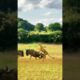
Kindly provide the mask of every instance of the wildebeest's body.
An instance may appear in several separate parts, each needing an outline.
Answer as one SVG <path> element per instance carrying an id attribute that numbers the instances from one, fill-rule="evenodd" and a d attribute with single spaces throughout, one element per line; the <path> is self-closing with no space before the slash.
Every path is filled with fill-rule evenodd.
<path id="1" fill-rule="evenodd" d="M 18 50 L 18 55 L 23 57 L 24 55 L 23 51 L 21 49 L 19 52 Z"/>
<path id="2" fill-rule="evenodd" d="M 27 57 L 29 54 L 32 58 L 32 56 L 36 58 L 40 58 L 39 59 L 46 57 L 45 56 L 43 53 L 36 51 L 32 49 L 28 49 L 27 51 L 26 49 L 26 53 Z"/>
<path id="3" fill-rule="evenodd" d="M 42 59 L 46 58 L 46 55 L 42 53 L 40 53 L 40 58 L 44 58 Z"/>

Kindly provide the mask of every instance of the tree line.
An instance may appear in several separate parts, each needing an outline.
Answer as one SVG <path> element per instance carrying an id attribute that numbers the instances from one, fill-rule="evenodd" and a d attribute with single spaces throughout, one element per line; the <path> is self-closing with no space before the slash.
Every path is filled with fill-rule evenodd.
<path id="1" fill-rule="evenodd" d="M 49 24 L 50 25 L 46 26 L 45 25 L 41 23 L 36 23 L 38 24 L 34 25 L 23 19 L 19 18 L 18 19 L 18 29 L 21 28 L 28 31 L 38 31 L 39 32 L 44 31 L 48 32 L 46 31 L 53 31 L 62 30 L 62 25 L 59 23 L 58 22 Z"/>
<path id="2" fill-rule="evenodd" d="M 54 43 L 61 43 L 62 41 L 62 25 L 61 24 L 56 22 L 57 23 L 52 23 L 47 26 L 43 26 L 45 25 L 41 23 L 36 23 L 38 24 L 34 25 L 25 20 L 19 18 L 18 21 L 18 42 L 22 43 L 20 42 L 24 43 L 25 41 L 25 43 L 34 42 L 39 42 Z"/>

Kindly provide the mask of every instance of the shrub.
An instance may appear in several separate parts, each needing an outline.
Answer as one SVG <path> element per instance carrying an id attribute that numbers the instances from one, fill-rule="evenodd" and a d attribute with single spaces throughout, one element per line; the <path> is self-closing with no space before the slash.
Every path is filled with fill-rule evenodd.
<path id="1" fill-rule="evenodd" d="M 41 33 L 28 33 L 28 36 L 27 34 L 23 36 L 26 38 L 23 39 L 22 37 L 19 42 L 23 42 L 21 43 L 27 42 L 25 43 L 34 42 L 39 42 L 52 43 L 61 43 L 62 41 L 62 32 L 60 31 L 56 31 L 51 33 L 47 33 L 41 34 L 43 33 L 39 34 Z"/>

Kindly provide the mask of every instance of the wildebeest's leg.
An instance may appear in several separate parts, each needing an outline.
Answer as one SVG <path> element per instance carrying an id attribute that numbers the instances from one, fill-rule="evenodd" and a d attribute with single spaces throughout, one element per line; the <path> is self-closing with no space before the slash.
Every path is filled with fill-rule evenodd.
<path id="1" fill-rule="evenodd" d="M 43 62 L 44 60 L 45 58 L 46 60 L 46 55 L 43 55 Z"/>

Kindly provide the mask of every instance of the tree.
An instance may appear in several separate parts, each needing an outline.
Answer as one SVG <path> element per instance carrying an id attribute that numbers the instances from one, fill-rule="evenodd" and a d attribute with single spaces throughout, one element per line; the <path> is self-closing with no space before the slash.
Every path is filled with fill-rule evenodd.
<path id="1" fill-rule="evenodd" d="M 19 28 L 18 31 L 18 38 L 19 42 L 25 42 L 27 38 L 28 32 L 22 28 Z"/>
<path id="2" fill-rule="evenodd" d="M 41 23 L 37 23 L 34 29 L 36 31 L 40 31 L 38 32 L 45 31 L 44 25 Z"/>
<path id="3" fill-rule="evenodd" d="M 54 31 L 61 30 L 62 29 L 60 23 L 53 23 L 49 24 L 50 25 L 46 28 L 50 31 Z"/>
<path id="4" fill-rule="evenodd" d="M 34 30 L 34 25 L 33 25 L 26 20 L 24 20 L 20 18 L 18 18 L 18 28 L 22 28 L 28 31 Z"/>

